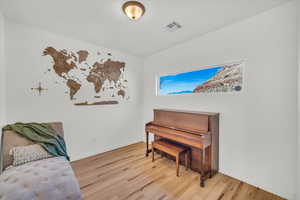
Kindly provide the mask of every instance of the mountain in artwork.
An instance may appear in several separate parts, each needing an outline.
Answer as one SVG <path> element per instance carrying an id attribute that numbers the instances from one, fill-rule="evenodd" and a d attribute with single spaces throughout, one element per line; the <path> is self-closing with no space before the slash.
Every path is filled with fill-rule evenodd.
<path id="1" fill-rule="evenodd" d="M 242 75 L 242 69 L 239 64 L 232 64 L 230 65 L 225 65 L 220 69 L 219 70 L 216 75 L 215 75 L 210 79 L 202 84 L 196 87 L 193 91 L 193 93 L 200 93 L 221 92 L 228 92 L 241 91 L 242 89 L 242 84 L 243 80 Z"/>

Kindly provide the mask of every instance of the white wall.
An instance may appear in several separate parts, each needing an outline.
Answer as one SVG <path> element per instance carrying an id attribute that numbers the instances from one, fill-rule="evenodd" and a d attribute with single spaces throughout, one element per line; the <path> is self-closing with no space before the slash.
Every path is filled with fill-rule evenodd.
<path id="1" fill-rule="evenodd" d="M 9 123 L 21 121 L 24 122 L 34 121 L 39 122 L 62 121 L 64 124 L 67 146 L 72 160 L 79 159 L 140 141 L 143 134 L 141 114 L 141 99 L 142 95 L 141 91 L 142 63 L 138 58 L 116 51 L 107 49 L 47 32 L 31 27 L 14 23 L 7 20 L 5 24 L 6 42 L 5 50 L 7 63 L 6 76 L 10 78 L 7 79 L 7 119 Z M 127 102 L 117 105 L 89 106 L 78 107 L 73 105 L 70 101 L 64 90 L 57 89 L 49 86 L 50 82 L 47 80 L 47 76 L 42 76 L 45 70 L 44 64 L 51 66 L 51 57 L 47 58 L 42 56 L 43 49 L 49 46 L 52 46 L 58 49 L 88 50 L 90 52 L 111 52 L 113 55 L 113 59 L 126 62 L 126 67 L 131 99 Z M 45 83 L 44 87 L 51 87 L 39 97 L 36 92 L 29 89 L 37 85 L 39 81 Z"/>
<path id="2" fill-rule="evenodd" d="M 5 113 L 5 65 L 4 46 L 4 18 L 1 12 L 0 13 L 0 128 L 4 125 L 6 120 Z"/>
<path id="3" fill-rule="evenodd" d="M 153 117 L 152 110 L 156 108 L 169 108 L 205 111 L 220 112 L 220 171 L 226 174 L 290 199 L 295 199 L 296 169 L 296 153 L 297 111 L 296 107 L 297 101 L 297 58 L 296 51 L 297 47 L 296 40 L 296 3 L 292 2 L 266 12 L 238 23 L 223 28 L 154 55 L 146 59 L 144 71 L 144 122 L 150 121 Z M 164 74 L 191 70 L 212 64 L 221 64 L 239 60 L 246 60 L 245 70 L 244 89 L 242 93 L 232 94 L 212 94 L 161 96 L 155 96 L 155 78 L 158 73 Z"/>

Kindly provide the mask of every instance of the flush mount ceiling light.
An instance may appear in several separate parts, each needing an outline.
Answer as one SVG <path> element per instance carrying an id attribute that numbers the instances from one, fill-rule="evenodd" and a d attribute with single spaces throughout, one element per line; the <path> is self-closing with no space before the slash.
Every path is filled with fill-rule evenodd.
<path id="1" fill-rule="evenodd" d="M 144 15 L 145 11 L 145 8 L 143 4 L 137 1 L 129 1 L 125 3 L 124 3 L 122 7 L 123 11 L 129 18 L 133 20 L 137 20 Z"/>

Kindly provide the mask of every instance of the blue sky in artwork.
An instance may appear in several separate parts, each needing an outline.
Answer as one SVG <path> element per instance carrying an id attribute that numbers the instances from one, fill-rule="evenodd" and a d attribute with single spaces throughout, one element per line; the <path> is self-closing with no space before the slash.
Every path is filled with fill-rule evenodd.
<path id="1" fill-rule="evenodd" d="M 224 67 L 225 66 L 216 66 L 218 67 L 213 67 L 211 68 L 194 71 L 191 72 L 181 73 L 174 75 L 161 76 L 159 80 L 159 86 L 160 88 L 159 93 L 162 94 L 173 94 L 188 93 L 192 93 L 193 91 L 197 86 L 202 84 L 214 76 L 220 69 Z"/>

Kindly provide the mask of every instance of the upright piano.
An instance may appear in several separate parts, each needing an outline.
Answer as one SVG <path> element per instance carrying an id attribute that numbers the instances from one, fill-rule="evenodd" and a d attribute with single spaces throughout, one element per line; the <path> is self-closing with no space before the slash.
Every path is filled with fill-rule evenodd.
<path id="1" fill-rule="evenodd" d="M 163 138 L 187 147 L 191 148 L 191 169 L 200 173 L 200 185 L 204 188 L 204 182 L 208 176 L 210 178 L 218 172 L 219 168 L 219 113 L 184 111 L 180 110 L 158 109 L 154 109 L 154 120 L 146 124 L 145 128 L 146 136 L 146 157 L 151 151 L 148 146 L 149 140 L 149 133 L 155 134 L 154 140 Z"/>

